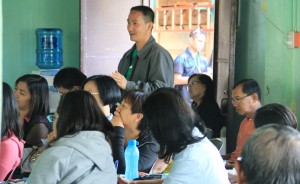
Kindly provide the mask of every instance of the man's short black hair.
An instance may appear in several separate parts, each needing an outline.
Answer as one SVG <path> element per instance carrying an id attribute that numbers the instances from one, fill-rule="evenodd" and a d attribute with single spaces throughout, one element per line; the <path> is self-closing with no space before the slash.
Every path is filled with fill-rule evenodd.
<path id="1" fill-rule="evenodd" d="M 75 86 L 77 86 L 81 87 L 82 84 L 86 78 L 87 78 L 85 74 L 82 73 L 79 69 L 72 67 L 68 67 L 62 69 L 55 75 L 53 83 L 54 87 L 58 88 L 61 87 L 70 90 Z"/>
<path id="2" fill-rule="evenodd" d="M 144 17 L 145 22 L 150 22 L 154 23 L 154 18 L 155 16 L 153 11 L 150 7 L 146 6 L 134 6 L 136 7 L 132 7 L 130 11 L 137 11 L 142 13 Z"/>
<path id="3" fill-rule="evenodd" d="M 261 90 L 259 85 L 255 80 L 251 79 L 244 79 L 236 83 L 233 87 L 234 90 L 237 86 L 242 85 L 242 92 L 247 94 L 248 95 L 255 93 L 259 96 L 258 97 L 259 101 L 261 101 Z"/>

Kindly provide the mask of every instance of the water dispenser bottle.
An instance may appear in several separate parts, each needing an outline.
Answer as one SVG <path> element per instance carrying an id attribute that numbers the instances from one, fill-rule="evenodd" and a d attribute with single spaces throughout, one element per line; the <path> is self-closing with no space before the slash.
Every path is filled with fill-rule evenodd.
<path id="1" fill-rule="evenodd" d="M 36 65 L 41 69 L 59 69 L 63 64 L 63 59 L 62 52 L 63 54 L 62 43 L 62 35 L 63 33 L 61 29 L 53 28 L 39 28 L 35 30 L 36 36 L 36 42 L 37 46 L 36 51 Z"/>
<path id="2" fill-rule="evenodd" d="M 127 147 L 125 150 L 125 161 L 126 165 L 125 172 L 125 178 L 131 180 L 138 178 L 138 167 L 139 155 L 139 151 L 136 145 L 139 143 L 135 140 L 129 140 L 128 143 Z"/>

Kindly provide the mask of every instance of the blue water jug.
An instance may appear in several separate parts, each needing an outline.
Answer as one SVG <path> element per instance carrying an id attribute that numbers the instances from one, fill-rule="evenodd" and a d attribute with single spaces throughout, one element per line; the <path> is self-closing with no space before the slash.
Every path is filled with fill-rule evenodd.
<path id="1" fill-rule="evenodd" d="M 36 36 L 36 42 L 37 46 L 36 51 L 36 65 L 41 69 L 59 69 L 63 64 L 63 59 L 62 52 L 63 54 L 62 43 L 62 36 L 63 32 L 61 29 L 55 28 L 39 28 L 35 30 Z"/>
<path id="2" fill-rule="evenodd" d="M 126 165 L 125 172 L 125 178 L 131 180 L 138 178 L 138 167 L 139 155 L 139 151 L 136 145 L 138 145 L 138 142 L 135 140 L 128 140 L 128 144 L 126 149 L 125 150 L 125 161 Z"/>

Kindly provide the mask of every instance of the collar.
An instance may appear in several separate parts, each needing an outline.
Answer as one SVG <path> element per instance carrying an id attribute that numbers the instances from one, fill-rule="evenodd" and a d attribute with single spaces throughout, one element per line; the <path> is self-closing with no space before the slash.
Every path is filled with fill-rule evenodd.
<path id="1" fill-rule="evenodd" d="M 140 60 L 141 59 L 145 58 L 150 51 L 152 47 L 152 45 L 156 42 L 155 38 L 151 35 L 149 39 L 141 50 L 138 51 L 137 56 Z M 136 49 L 136 44 L 134 44 L 130 50 L 131 50 L 131 51 L 127 53 L 126 57 L 131 57 L 133 50 Z"/>
<path id="2" fill-rule="evenodd" d="M 188 55 L 193 58 L 194 58 L 193 55 L 193 54 L 190 49 L 191 48 L 187 47 L 185 52 L 188 54 L 186 55 Z M 200 53 L 196 53 L 195 55 L 195 59 L 197 55 L 198 54 Z"/>

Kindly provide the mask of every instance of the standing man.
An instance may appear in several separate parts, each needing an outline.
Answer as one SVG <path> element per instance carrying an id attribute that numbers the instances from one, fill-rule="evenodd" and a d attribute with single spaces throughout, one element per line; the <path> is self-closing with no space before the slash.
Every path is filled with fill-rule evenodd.
<path id="1" fill-rule="evenodd" d="M 207 60 L 204 56 L 200 55 L 201 50 L 204 48 L 206 39 L 205 37 L 205 33 L 200 29 L 195 29 L 190 33 L 189 42 L 188 46 L 185 51 L 176 57 L 175 61 L 174 74 L 174 78 L 175 88 L 181 92 L 185 99 L 188 103 L 191 103 L 191 99 L 190 97 L 187 89 L 188 79 L 191 75 L 198 73 L 204 73 L 208 74 L 211 70 L 208 66 Z"/>
<path id="2" fill-rule="evenodd" d="M 251 79 L 240 80 L 237 84 L 234 85 L 231 98 L 232 98 L 232 103 L 235 108 L 237 113 L 240 115 L 245 116 L 243 120 L 240 125 L 238 134 L 237 138 L 236 149 L 230 154 L 226 156 L 222 157 L 227 160 L 229 157 L 229 160 L 235 161 L 241 154 L 242 149 L 246 141 L 250 135 L 252 135 L 255 129 L 254 120 L 255 114 L 257 109 L 261 107 L 261 92 L 260 88 L 258 84 L 255 80 Z"/>
<path id="3" fill-rule="evenodd" d="M 127 90 L 140 89 L 147 93 L 155 90 L 161 87 L 174 87 L 173 75 L 174 71 L 174 66 L 173 60 L 169 52 L 157 43 L 156 42 L 152 35 L 152 31 L 154 22 L 154 13 L 152 9 L 146 6 L 136 6 L 131 8 L 127 21 L 127 29 L 130 36 L 130 40 L 135 42 L 132 48 L 125 53 L 122 58 L 118 66 L 118 71 L 113 72 L 112 76 L 122 90 Z"/>

